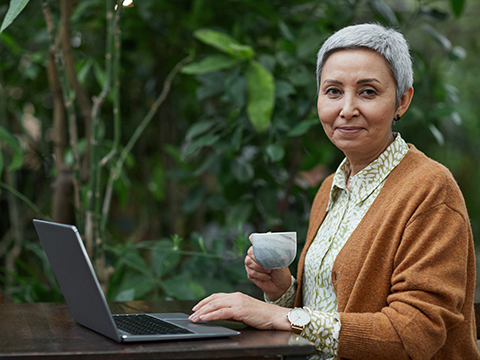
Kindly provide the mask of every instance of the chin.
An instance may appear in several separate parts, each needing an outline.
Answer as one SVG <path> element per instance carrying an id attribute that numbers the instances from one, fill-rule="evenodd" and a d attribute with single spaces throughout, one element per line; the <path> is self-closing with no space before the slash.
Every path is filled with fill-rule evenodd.
<path id="1" fill-rule="evenodd" d="M 365 150 L 366 146 L 367 145 L 357 142 L 359 141 L 345 140 L 339 140 L 341 141 L 337 141 L 333 142 L 334 145 L 343 152 L 345 153 L 350 152 L 358 152 L 362 150 L 362 149 Z"/>

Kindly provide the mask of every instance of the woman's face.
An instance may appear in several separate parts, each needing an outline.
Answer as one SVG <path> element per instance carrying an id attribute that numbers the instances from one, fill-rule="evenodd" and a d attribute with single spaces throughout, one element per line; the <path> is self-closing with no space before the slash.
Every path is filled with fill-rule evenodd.
<path id="1" fill-rule="evenodd" d="M 406 109 L 403 105 L 404 101 L 403 96 L 401 106 L 397 112 L 396 101 L 396 89 L 395 82 L 387 62 L 379 53 L 367 49 L 357 49 L 353 50 L 343 50 L 333 53 L 327 60 L 322 70 L 318 100 L 317 104 L 319 117 L 325 132 L 334 145 L 343 151 L 352 164 L 361 163 L 367 165 L 379 156 L 393 140 L 391 127 L 393 119 L 398 113 L 402 116 Z"/>

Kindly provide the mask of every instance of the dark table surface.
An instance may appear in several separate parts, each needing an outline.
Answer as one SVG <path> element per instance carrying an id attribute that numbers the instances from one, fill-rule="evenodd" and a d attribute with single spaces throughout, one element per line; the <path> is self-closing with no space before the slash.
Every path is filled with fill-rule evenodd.
<path id="1" fill-rule="evenodd" d="M 217 324 L 236 329 L 242 333 L 238 336 L 216 339 L 151 342 L 119 344 L 74 322 L 65 303 L 35 303 L 31 304 L 0 304 L 0 359 L 12 358 L 61 359 L 68 357 L 78 359 L 217 359 L 295 359 L 304 359 L 315 352 L 314 346 L 304 339 L 285 331 L 263 331 L 254 329 L 235 322 L 217 322 Z M 190 314 L 194 302 L 186 301 L 162 301 L 156 302 L 137 301 L 133 302 L 109 303 L 112 313 L 135 313 L 182 312 Z"/>

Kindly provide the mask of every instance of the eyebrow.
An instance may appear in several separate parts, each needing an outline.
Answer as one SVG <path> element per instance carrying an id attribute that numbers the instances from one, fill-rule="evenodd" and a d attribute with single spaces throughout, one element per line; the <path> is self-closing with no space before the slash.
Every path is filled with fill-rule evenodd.
<path id="1" fill-rule="evenodd" d="M 357 84 L 365 83 L 374 82 L 380 83 L 380 81 L 374 78 L 368 78 L 366 79 L 362 79 L 357 82 Z"/>
<path id="2" fill-rule="evenodd" d="M 357 84 L 369 83 L 372 82 L 381 83 L 380 81 L 374 78 L 365 78 L 367 79 L 362 79 L 358 81 L 357 80 Z M 326 79 L 323 83 L 342 85 L 344 84 L 340 81 L 332 79 Z"/>

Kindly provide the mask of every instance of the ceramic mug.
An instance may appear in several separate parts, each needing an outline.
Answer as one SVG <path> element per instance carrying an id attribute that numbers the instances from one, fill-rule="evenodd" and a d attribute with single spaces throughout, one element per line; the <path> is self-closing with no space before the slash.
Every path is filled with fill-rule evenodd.
<path id="1" fill-rule="evenodd" d="M 255 233 L 251 235 L 254 255 L 257 262 L 265 269 L 277 269 L 286 268 L 294 261 L 297 250 L 297 243 L 296 232 L 275 232 L 271 233 Z"/>

